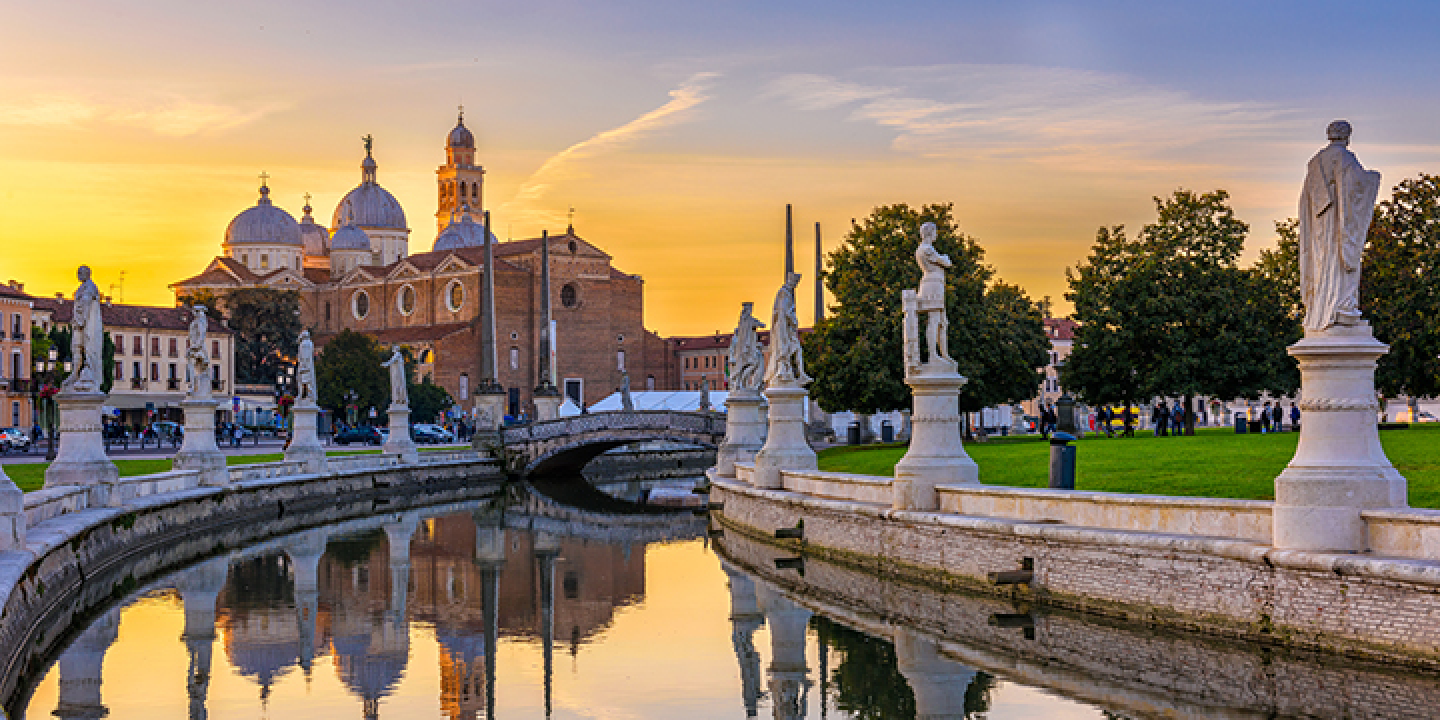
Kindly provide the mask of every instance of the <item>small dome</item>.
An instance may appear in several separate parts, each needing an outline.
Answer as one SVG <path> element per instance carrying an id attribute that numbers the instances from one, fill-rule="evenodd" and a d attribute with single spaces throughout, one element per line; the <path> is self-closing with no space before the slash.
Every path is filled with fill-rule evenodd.
<path id="1" fill-rule="evenodd" d="M 273 205 L 269 197 L 269 187 L 262 186 L 260 190 L 260 198 L 256 205 L 240 213 L 231 221 L 225 233 L 225 243 L 230 244 L 299 245 L 303 244 L 299 225 L 289 213 Z"/>
<path id="2" fill-rule="evenodd" d="M 304 213 L 299 224 L 305 256 L 322 256 L 327 254 L 330 234 L 326 228 L 315 223 L 312 214 L 312 209 L 308 202 L 308 195 L 307 202 L 303 209 Z"/>
<path id="3" fill-rule="evenodd" d="M 473 150 L 475 146 L 474 136 L 463 123 L 463 113 L 461 113 L 458 120 L 455 128 L 450 131 L 447 141 L 447 146 L 451 148 L 460 148 Z"/>
<path id="4" fill-rule="evenodd" d="M 483 247 L 486 242 L 486 236 L 484 226 L 473 221 L 467 213 L 458 220 L 453 220 L 437 238 L 433 247 L 433 251 L 441 251 L 472 247 Z M 493 233 L 489 235 L 490 242 L 496 242 Z"/>
<path id="5" fill-rule="evenodd" d="M 368 252 L 372 249 L 369 238 L 364 231 L 352 224 L 345 224 L 336 230 L 330 242 L 330 252 L 352 250 L 362 250 Z"/>

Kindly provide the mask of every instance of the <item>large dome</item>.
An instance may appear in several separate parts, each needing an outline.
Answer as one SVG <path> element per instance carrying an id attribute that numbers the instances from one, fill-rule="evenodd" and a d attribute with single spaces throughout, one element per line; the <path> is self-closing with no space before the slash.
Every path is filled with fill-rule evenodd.
<path id="1" fill-rule="evenodd" d="M 473 247 L 483 247 L 486 242 L 485 227 L 481 224 L 475 223 L 467 213 L 459 220 L 453 220 L 437 238 L 433 247 L 433 251 L 442 251 Z M 493 233 L 489 235 L 489 242 L 496 242 Z"/>
<path id="2" fill-rule="evenodd" d="M 365 227 L 404 230 L 408 229 L 404 212 L 396 198 L 376 182 L 377 165 L 370 153 L 367 135 L 367 156 L 362 163 L 362 183 L 345 195 L 336 208 L 332 220 L 332 227 L 339 228 L 348 224 Z"/>
<path id="3" fill-rule="evenodd" d="M 364 231 L 352 224 L 345 224 L 335 231 L 330 243 L 331 251 L 358 250 L 371 251 L 371 246 L 369 238 Z"/>
<path id="4" fill-rule="evenodd" d="M 273 205 L 269 197 L 269 187 L 262 186 L 260 190 L 260 198 L 256 205 L 240 213 L 231 221 L 225 233 L 225 242 L 230 245 L 252 244 L 273 245 L 294 245 L 299 246 L 303 244 L 299 225 L 289 213 Z"/>

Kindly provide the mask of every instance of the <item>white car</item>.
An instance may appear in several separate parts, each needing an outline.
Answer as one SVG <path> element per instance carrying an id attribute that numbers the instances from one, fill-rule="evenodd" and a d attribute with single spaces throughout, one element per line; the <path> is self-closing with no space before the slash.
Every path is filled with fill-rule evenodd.
<path id="1" fill-rule="evenodd" d="M 10 449 L 14 449 L 27 450 L 31 445 L 31 440 L 25 432 L 18 428 L 8 428 L 4 429 L 0 429 L 0 446 Z"/>

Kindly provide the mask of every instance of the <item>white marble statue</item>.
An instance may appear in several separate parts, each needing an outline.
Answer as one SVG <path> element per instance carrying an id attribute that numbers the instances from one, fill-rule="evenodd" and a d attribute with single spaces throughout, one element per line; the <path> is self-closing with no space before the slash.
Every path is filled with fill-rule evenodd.
<path id="1" fill-rule="evenodd" d="M 634 411 L 634 407 L 631 389 L 630 379 L 627 372 L 622 377 L 622 382 L 620 390 L 620 398 L 622 406 L 622 410 L 627 411 Z"/>
<path id="2" fill-rule="evenodd" d="M 731 342 L 728 358 L 732 388 L 738 392 L 748 394 L 758 393 L 763 384 L 764 353 L 760 345 L 758 333 L 765 325 L 753 316 L 753 302 L 743 302 L 741 315 Z"/>
<path id="3" fill-rule="evenodd" d="M 97 285 L 92 281 L 90 267 L 81 265 L 76 274 L 81 283 L 74 296 L 71 327 L 72 332 L 71 345 L 72 373 L 63 384 L 63 389 L 72 392 L 100 392 L 103 377 L 102 358 L 104 330 L 103 326 L 101 297 Z"/>
<path id="4" fill-rule="evenodd" d="M 211 391 L 211 363 L 205 348 L 208 326 L 207 307 L 195 304 L 192 308 L 192 319 L 188 330 L 187 375 L 190 383 L 189 394 L 192 397 L 208 396 Z"/>
<path id="5" fill-rule="evenodd" d="M 301 333 L 299 339 L 297 381 L 298 389 L 297 402 L 302 402 L 308 405 L 314 405 L 317 400 L 317 386 L 314 359 L 314 344 L 307 329 Z"/>
<path id="6" fill-rule="evenodd" d="M 391 388 L 391 405 L 408 405 L 408 392 L 404 358 L 397 345 L 392 350 L 392 357 L 381 365 L 388 368 Z"/>
<path id="7" fill-rule="evenodd" d="M 800 386 L 809 383 L 811 379 L 804 371 L 795 296 L 795 290 L 801 276 L 793 272 L 788 274 L 785 282 L 777 293 L 772 314 L 770 353 L 764 381 L 771 386 L 781 385 Z"/>
<path id="8" fill-rule="evenodd" d="M 951 360 L 948 350 L 948 319 L 946 311 L 946 290 L 945 269 L 953 266 L 948 256 L 938 253 L 933 245 L 938 232 L 934 223 L 926 222 L 920 228 L 921 240 L 916 252 L 916 259 L 922 270 L 922 277 L 918 291 L 918 312 L 927 318 L 925 337 L 930 362 L 938 359 Z"/>
<path id="9" fill-rule="evenodd" d="M 1363 319 L 1359 306 L 1359 291 L 1362 253 L 1373 214 L 1381 178 L 1379 172 L 1365 170 L 1348 147 L 1352 127 L 1344 120 L 1332 122 L 1327 129 L 1330 145 L 1318 152 L 1309 162 L 1299 205 L 1299 252 L 1302 299 L 1306 309 L 1304 325 L 1307 332 L 1320 332 L 1336 325 L 1358 325 Z"/>
<path id="10" fill-rule="evenodd" d="M 708 377 L 702 377 L 700 393 L 698 404 L 699 411 L 704 412 L 709 412 L 712 408 L 710 397 Z"/>

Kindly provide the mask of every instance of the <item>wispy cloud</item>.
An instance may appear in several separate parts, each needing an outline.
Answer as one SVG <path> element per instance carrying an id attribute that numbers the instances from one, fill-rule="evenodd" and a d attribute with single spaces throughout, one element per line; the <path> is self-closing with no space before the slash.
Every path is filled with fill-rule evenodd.
<path id="1" fill-rule="evenodd" d="M 194 99 L 175 94 L 164 94 L 141 99 L 102 100 L 81 96 L 43 96 L 0 102 L 0 126 L 78 127 L 94 124 L 107 124 L 142 128 L 164 136 L 177 137 L 220 132 L 251 123 L 282 108 L 282 104 L 274 103 L 247 110 L 220 103 Z"/>
<path id="2" fill-rule="evenodd" d="M 1299 114 L 1289 109 L 1260 103 L 1215 102 L 1116 76 L 1068 69 L 1010 65 L 951 65 L 934 67 L 888 69 L 855 73 L 859 78 L 803 74 L 786 75 L 771 82 L 763 95 L 780 99 L 796 109 L 811 112 L 848 109 L 847 120 L 894 129 L 893 149 L 909 154 L 954 159 L 1000 158 L 1062 164 L 1080 169 L 1114 170 L 1117 159 L 1133 169 L 1135 163 L 1218 160 L 1223 151 L 1217 146 L 1210 155 L 1192 152 L 1199 146 L 1224 141 L 1232 145 L 1294 138 Z"/>
<path id="3" fill-rule="evenodd" d="M 562 216 L 553 211 L 542 211 L 536 207 L 548 189 L 561 180 L 576 175 L 579 171 L 575 166 L 582 161 L 626 146 L 662 128 L 684 121 L 689 111 L 709 98 L 707 91 L 710 84 L 719 74 L 710 72 L 695 73 L 669 93 L 670 100 L 660 107 L 646 113 L 623 125 L 600 132 L 550 157 L 545 163 L 520 185 L 513 199 L 504 205 L 502 209 L 543 222 L 555 222 Z"/>

